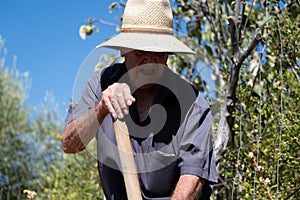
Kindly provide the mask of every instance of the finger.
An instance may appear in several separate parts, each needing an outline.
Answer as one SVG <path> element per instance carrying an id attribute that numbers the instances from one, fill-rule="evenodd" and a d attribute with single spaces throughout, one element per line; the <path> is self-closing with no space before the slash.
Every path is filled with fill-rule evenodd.
<path id="1" fill-rule="evenodd" d="M 121 88 L 120 84 L 119 84 L 116 83 L 111 86 L 111 103 L 113 107 L 115 112 L 116 112 L 118 118 L 121 119 L 125 116 L 124 115 L 122 109 L 122 105 L 120 104 L 124 104 L 124 99 Z"/>
<path id="2" fill-rule="evenodd" d="M 125 101 L 125 100 L 121 87 L 119 92 L 118 90 L 117 97 L 117 98 L 119 105 L 120 108 L 122 113 L 120 113 L 121 115 L 120 114 L 119 118 L 123 118 L 125 114 L 126 116 L 128 113 L 128 107 Z"/>
<path id="3" fill-rule="evenodd" d="M 107 92 L 106 90 L 104 93 L 103 91 L 102 98 L 102 103 L 107 111 L 111 114 L 114 119 L 118 118 L 117 117 L 117 114 L 114 109 L 112 103 L 111 105 L 111 100 L 109 96 L 111 95 L 109 95 L 111 91 Z M 109 91 L 109 88 L 108 89 Z"/>
<path id="4" fill-rule="evenodd" d="M 122 87 L 124 98 L 127 105 L 128 106 L 132 105 L 133 102 L 135 102 L 135 98 L 131 95 L 131 93 L 130 89 L 128 85 L 124 84 Z"/>
<path id="5" fill-rule="evenodd" d="M 116 115 L 115 119 L 116 118 L 122 119 L 123 118 L 123 114 L 117 98 L 115 97 L 111 99 L 111 103 L 116 114 Z"/>

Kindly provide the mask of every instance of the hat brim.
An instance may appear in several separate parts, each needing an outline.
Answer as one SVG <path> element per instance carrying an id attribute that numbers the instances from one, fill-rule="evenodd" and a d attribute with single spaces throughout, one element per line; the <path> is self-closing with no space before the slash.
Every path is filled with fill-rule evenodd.
<path id="1" fill-rule="evenodd" d="M 125 48 L 145 51 L 158 52 L 178 53 L 191 54 L 196 54 L 191 49 L 173 35 L 165 34 L 146 33 L 140 32 L 121 32 L 121 33 L 97 46 L 97 48 L 103 47 L 120 50 Z"/>

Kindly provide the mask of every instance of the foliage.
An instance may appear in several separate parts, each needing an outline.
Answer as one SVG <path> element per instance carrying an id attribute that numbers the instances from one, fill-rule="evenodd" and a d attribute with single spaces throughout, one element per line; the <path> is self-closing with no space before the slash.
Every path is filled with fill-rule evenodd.
<path id="1" fill-rule="evenodd" d="M 274 67 L 263 65 L 262 68 L 260 84 L 265 87 L 258 93 L 246 82 L 242 82 L 240 87 L 237 92 L 240 103 L 239 111 L 235 115 L 236 119 L 235 132 L 236 144 L 232 151 L 227 151 L 224 156 L 219 166 L 222 179 L 222 184 L 219 188 L 221 192 L 218 196 L 237 199 L 238 198 L 251 198 L 254 196 L 259 199 L 284 199 L 291 194 L 299 187 L 300 176 L 300 161 L 299 157 L 300 149 L 300 143 L 298 134 L 299 126 L 299 97 L 300 93 L 299 88 L 299 83 L 290 70 L 285 70 L 281 81 L 279 71 L 274 71 Z M 250 74 L 245 70 L 242 74 L 243 79 L 246 81 Z M 295 194 L 294 198 L 299 198 L 299 194 Z M 224 185 L 228 188 L 224 190 Z"/>
<path id="2" fill-rule="evenodd" d="M 95 148 L 89 150 L 75 155 L 68 155 L 63 153 L 61 147 L 60 138 L 63 131 L 61 126 L 57 126 L 61 120 L 53 108 L 50 110 L 42 106 L 40 110 L 43 110 L 39 114 L 35 122 L 32 126 L 36 132 L 31 134 L 36 138 L 35 144 L 39 144 L 37 146 L 36 152 L 30 160 L 40 164 L 35 166 L 34 171 L 39 175 L 30 189 L 34 189 L 38 194 L 36 199 L 70 199 L 102 199 L 103 196 L 101 187 L 99 183 L 99 178 L 97 172 L 97 161 L 91 152 L 95 152 Z"/>
<path id="3" fill-rule="evenodd" d="M 215 188 L 216 198 L 225 199 L 248 199 L 252 198 L 265 199 L 283 199 L 288 197 L 299 198 L 299 177 L 300 169 L 298 132 L 299 128 L 299 77 L 299 47 L 300 18 L 299 14 L 300 6 L 296 1 L 272 1 L 268 2 L 256 1 L 241 1 L 240 7 L 236 8 L 237 1 L 198 1 L 176 0 L 178 4 L 174 9 L 178 31 L 186 32 L 189 37 L 180 37 L 197 52 L 197 59 L 191 60 L 181 57 L 176 57 L 175 64 L 183 67 L 176 68 L 179 73 L 192 72 L 187 78 L 191 79 L 198 68 L 199 63 L 211 67 L 218 93 L 212 106 L 213 110 L 218 103 L 224 101 L 223 95 L 227 92 L 234 74 L 233 68 L 236 64 L 235 42 L 239 43 L 239 48 L 244 49 L 250 46 L 257 33 L 257 28 L 261 28 L 263 35 L 262 42 L 258 45 L 254 53 L 249 55 L 243 62 L 238 72 L 238 85 L 231 94 L 226 93 L 225 99 L 229 94 L 232 101 L 233 109 L 229 113 L 232 117 L 231 142 L 219 164 L 220 174 L 220 183 Z M 235 25 L 231 20 L 238 15 L 239 22 Z M 236 37 L 233 25 L 240 30 Z M 215 117 L 219 117 L 219 109 Z"/>
<path id="4" fill-rule="evenodd" d="M 71 155 L 63 154 L 63 160 L 55 163 L 49 166 L 46 173 L 43 173 L 41 178 L 39 182 L 43 187 L 40 188 L 40 194 L 37 199 L 64 199 L 68 200 L 77 199 L 103 199 L 103 193 L 101 187 L 99 183 L 99 179 L 97 171 L 97 164 L 95 157 L 91 155 L 89 151 L 85 151 L 77 154 Z"/>
<path id="5" fill-rule="evenodd" d="M 300 117 L 299 112 L 299 98 L 300 94 L 299 87 L 299 57 L 300 57 L 299 48 L 300 15 L 295 11 L 293 15 L 292 8 L 282 9 L 275 6 L 270 11 L 270 17 L 266 29 L 264 46 L 258 46 L 257 51 L 242 68 L 240 77 L 239 86 L 236 91 L 239 101 L 237 112 L 233 113 L 236 120 L 234 127 L 235 139 L 234 147 L 231 150 L 226 152 L 219 166 L 221 177 L 221 184 L 216 189 L 217 196 L 223 199 L 236 199 L 240 198 L 248 199 L 252 198 L 265 199 L 287 199 L 289 196 L 294 199 L 299 199 L 300 165 L 300 161 L 299 157 L 300 149 L 300 143 L 298 134 Z M 250 67 L 257 58 L 257 72 Z M 298 5 L 293 9 L 300 9 Z M 294 6 L 296 4 L 288 4 Z"/>
<path id="6" fill-rule="evenodd" d="M 27 113 L 28 109 L 24 103 L 24 101 L 27 95 L 26 90 L 28 83 L 27 74 L 21 74 L 15 69 L 9 70 L 4 68 L 6 50 L 2 48 L 3 44 L 2 37 L 0 43 L 1 46 L 0 51 L 1 55 L 0 76 L 0 144 L 1 148 L 0 155 L 0 198 L 16 199 L 22 194 L 22 190 L 28 183 L 34 175 L 28 170 L 32 166 L 30 162 L 28 162 L 30 155 L 26 150 L 27 148 L 25 140 L 21 135 L 30 131 L 29 120 Z M 10 192 L 14 189 L 14 193 Z"/>
<path id="7" fill-rule="evenodd" d="M 0 143 L 1 147 L 0 156 L 0 199 L 24 199 L 33 197 L 29 194 L 36 194 L 34 199 L 102 199 L 102 193 L 96 168 L 96 159 L 87 152 L 72 156 L 63 154 L 61 147 L 60 136 L 63 130 L 62 121 L 58 113 L 54 98 L 51 93 L 47 93 L 44 100 L 39 107 L 31 108 L 26 103 L 26 99 L 28 95 L 30 86 L 29 72 L 21 73 L 14 67 L 10 68 L 4 67 L 7 49 L 3 49 L 3 41 L 1 37 L 0 46 L 0 106 Z"/>

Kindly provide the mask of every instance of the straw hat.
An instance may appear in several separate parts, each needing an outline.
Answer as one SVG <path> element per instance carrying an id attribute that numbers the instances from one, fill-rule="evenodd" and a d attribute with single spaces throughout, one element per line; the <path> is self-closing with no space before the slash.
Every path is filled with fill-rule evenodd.
<path id="1" fill-rule="evenodd" d="M 97 46 L 97 48 L 101 47 L 105 47 L 119 50 L 124 49 L 133 49 L 145 51 L 159 52 L 180 53 L 184 53 L 193 54 L 194 52 L 188 47 L 179 40 L 173 35 L 173 18 L 172 11 L 170 5 L 169 0 L 128 0 L 125 7 L 123 16 L 123 20 L 121 29 L 121 33 L 116 36 Z"/>

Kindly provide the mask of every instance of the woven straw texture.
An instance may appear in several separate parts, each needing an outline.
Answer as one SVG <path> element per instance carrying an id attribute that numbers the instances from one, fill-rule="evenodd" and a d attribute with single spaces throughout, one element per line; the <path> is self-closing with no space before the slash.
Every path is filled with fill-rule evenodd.
<path id="1" fill-rule="evenodd" d="M 171 8 L 168 0 L 132 0 L 127 2 L 124 12 L 122 26 L 122 31 L 140 31 L 159 32 L 173 34 L 173 17 Z"/>
<path id="2" fill-rule="evenodd" d="M 101 44 L 97 46 L 97 48 L 104 47 L 120 50 L 123 49 L 131 49 L 155 52 L 181 53 L 194 54 L 192 50 L 179 40 L 173 35 L 173 18 L 172 11 L 170 5 L 169 0 L 128 0 L 125 7 L 123 17 L 122 28 L 122 32 L 116 36 Z"/>

